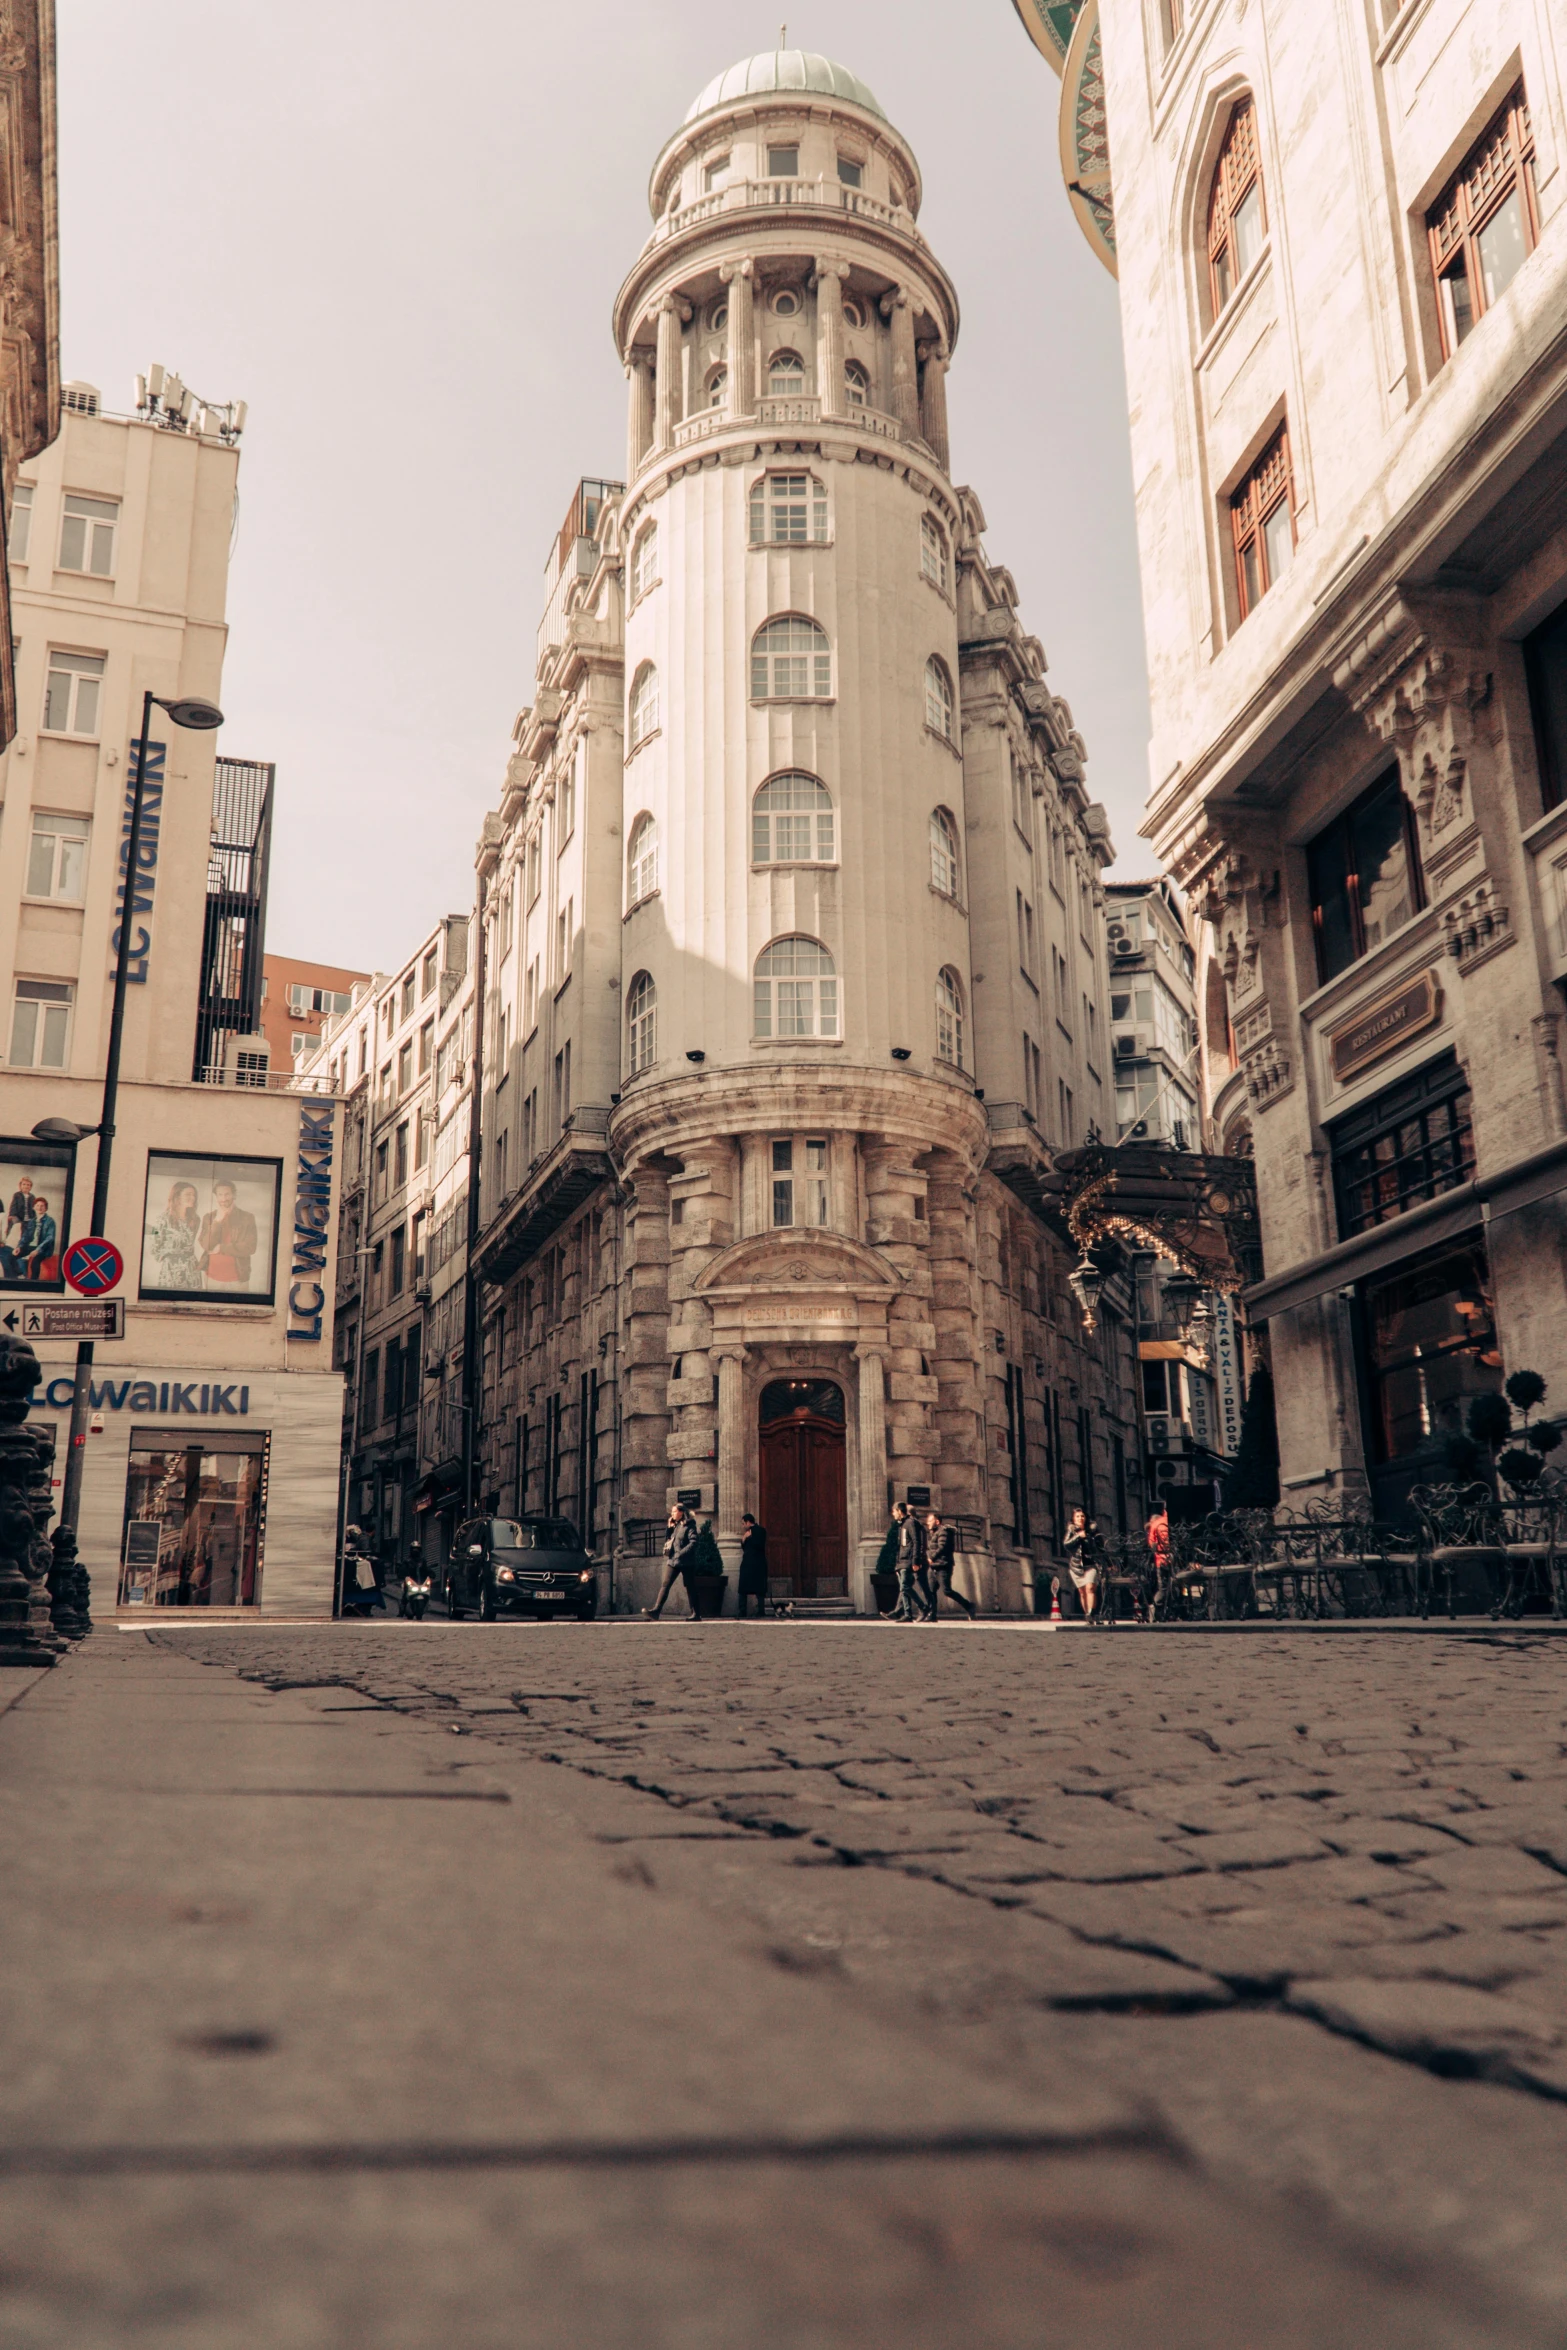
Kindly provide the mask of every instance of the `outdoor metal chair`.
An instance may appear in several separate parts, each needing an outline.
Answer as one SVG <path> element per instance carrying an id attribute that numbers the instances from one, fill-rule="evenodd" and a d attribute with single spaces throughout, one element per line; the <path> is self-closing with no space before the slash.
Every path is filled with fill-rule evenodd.
<path id="1" fill-rule="evenodd" d="M 1561 1618 L 1567 1605 L 1567 1558 L 1563 1552 L 1563 1534 L 1567 1527 L 1567 1501 L 1555 1479 L 1512 1494 L 1498 1504 L 1497 1519 L 1506 1571 L 1505 1587 L 1492 1609 L 1493 1616 L 1521 1617 L 1532 1592 L 1548 1599 L 1553 1616 Z"/>
<path id="2" fill-rule="evenodd" d="M 1414 1486 L 1408 1497 L 1420 1523 L 1422 1538 L 1418 1557 L 1416 1598 L 1419 1615 L 1427 1617 L 1438 1588 L 1449 1619 L 1456 1615 L 1456 1586 L 1460 1578 L 1480 1576 L 1488 1588 L 1494 1612 L 1503 1595 L 1506 1561 L 1496 1500 L 1489 1486 L 1479 1482 L 1462 1485 Z"/>

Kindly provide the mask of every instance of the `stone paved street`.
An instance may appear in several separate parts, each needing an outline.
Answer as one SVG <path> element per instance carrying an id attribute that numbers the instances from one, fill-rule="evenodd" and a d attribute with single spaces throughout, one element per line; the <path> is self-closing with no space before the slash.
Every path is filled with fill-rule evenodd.
<path id="1" fill-rule="evenodd" d="M 671 1623 L 187 1631 L 90 1643 L 97 1677 L 178 1723 L 233 1721 L 211 1791 L 256 1824 L 255 1867 L 278 1817 L 251 1797 L 409 1791 L 409 1775 L 462 1804 L 298 1804 L 328 1842 L 267 1865 L 290 1871 L 272 2013 L 326 1905 L 355 1944 L 361 1994 L 351 2062 L 328 2041 L 316 2062 L 364 2076 L 336 2105 L 318 2084 L 309 2115 L 338 2151 L 268 2159 L 336 2165 L 343 2211 L 364 2209 L 324 2261 L 358 2275 L 377 2230 L 398 2226 L 372 2149 L 393 2127 L 362 2022 L 417 1987 L 414 2071 L 455 2026 L 474 2082 L 453 2109 L 470 2135 L 519 2130 L 493 2063 L 530 2035 L 526 2000 L 498 2045 L 484 1978 L 518 1954 L 489 1924 L 496 1902 L 580 1905 L 571 1960 L 619 2065 L 614 2143 L 657 2110 L 668 2154 L 666 2092 L 634 2085 L 668 2033 L 713 2070 L 709 2105 L 786 2135 L 789 2097 L 839 2094 L 842 2130 L 885 2134 L 915 2168 L 856 2185 L 849 2237 L 825 2139 L 797 2176 L 763 2177 L 766 2135 L 723 2173 L 705 2230 L 679 2159 L 658 2187 L 657 2239 L 707 2314 L 693 2331 L 670 2282 L 635 2281 L 651 2181 L 531 2182 L 533 2222 L 589 2284 L 584 2340 L 811 2345 L 888 2340 L 1161 2344 L 1552 2342 L 1567 2340 L 1567 1646 L 1531 1631 L 1128 1633 Z M 221 2111 L 81 2121 L 68 2158 L 47 2153 L 49 2099 L 27 2067 L 7 2138 L 28 2196 L 61 2159 L 104 2241 L 165 2240 L 168 2147 L 236 2127 Z M 424 2342 L 394 2293 L 376 2332 L 207 2330 L 59 2332 L 0 2307 L 0 2343 L 26 2345 Z M 503 2182 L 486 2172 L 462 2198 L 463 2291 L 501 2294 Z M 256 2224 L 267 2241 L 303 2243 L 320 2219 L 308 2176 L 270 2180 Z M 240 2158 L 210 2156 L 208 2260 L 254 2199 Z M 0 1752 L 24 1752 L 29 1707 L 63 1707 L 71 1662 L 5 1717 Z M 470 2308 L 454 2341 L 557 2340 L 550 2324 L 520 2336 Z M 938 2299 L 910 2314 L 902 2256 L 941 2277 Z M 417 2200 L 416 2239 L 436 2239 L 446 2174 Z M 717 2253 L 736 2233 L 763 2261 L 749 2285 Z M 421 1889 L 407 1921 L 377 1917 L 403 1873 Z M 166 1755 L 151 1782 L 214 1780 L 193 1746 L 188 1770 Z M 655 1986 L 679 1936 L 705 1956 L 673 1962 L 677 1992 Z M 804 2229 L 820 2260 L 809 2287 L 791 2265 Z M 579 2063 L 580 2018 L 545 2035 Z M 1077 2217 L 1040 2218 L 1070 2176 Z M 1005 2155 L 1076 2148 L 1068 2169 Z M 537 1862 L 505 1839 L 537 1831 L 550 1848 Z M 1042 2294 L 1052 2331 L 1018 2316 Z M 241 1930 L 224 1979 L 247 1976 Z"/>

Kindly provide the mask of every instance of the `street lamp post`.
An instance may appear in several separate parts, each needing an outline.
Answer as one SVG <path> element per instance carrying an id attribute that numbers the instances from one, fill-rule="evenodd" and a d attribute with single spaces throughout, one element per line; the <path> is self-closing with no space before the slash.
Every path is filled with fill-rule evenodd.
<path id="1" fill-rule="evenodd" d="M 148 741 L 153 707 L 162 708 L 178 727 L 210 732 L 223 724 L 223 714 L 214 704 L 198 697 L 163 698 L 148 689 L 144 694 L 143 719 L 136 763 L 100 1120 L 96 1128 L 74 1126 L 63 1119 L 45 1119 L 33 1131 L 43 1139 L 82 1139 L 96 1133 L 98 1143 L 90 1226 L 93 1235 L 102 1235 L 108 1218 L 110 1179 L 130 957 L 130 947 L 142 829 Z M 91 1340 L 78 1344 L 68 1446 L 58 1533 L 69 1537 L 68 1552 L 73 1555 L 78 1526 L 94 1352 Z"/>

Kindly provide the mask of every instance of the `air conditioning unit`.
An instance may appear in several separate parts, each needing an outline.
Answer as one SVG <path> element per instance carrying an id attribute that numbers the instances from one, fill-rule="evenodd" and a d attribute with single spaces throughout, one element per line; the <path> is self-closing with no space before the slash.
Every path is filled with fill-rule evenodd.
<path id="1" fill-rule="evenodd" d="M 1135 1034 L 1116 1035 L 1114 1046 L 1116 1058 L 1136 1059 L 1138 1048 L 1138 1041 Z"/>
<path id="2" fill-rule="evenodd" d="M 1123 938 L 1113 943 L 1113 960 L 1126 960 L 1137 959 L 1142 951 L 1136 942 Z"/>
<path id="3" fill-rule="evenodd" d="M 81 381 L 72 381 L 63 386 L 61 392 L 61 408 L 68 412 L 92 416 L 100 414 L 101 394 L 98 388 Z"/>
<path id="4" fill-rule="evenodd" d="M 244 1035 L 231 1032 L 224 1037 L 221 1062 L 222 1082 L 235 1087 L 264 1090 L 268 1087 L 270 1066 L 270 1045 L 265 1035 Z"/>
<path id="5" fill-rule="evenodd" d="M 1148 1430 L 1148 1447 L 1151 1453 L 1160 1453 L 1167 1452 L 1169 1448 L 1169 1423 L 1165 1417 L 1150 1417 L 1147 1424 Z"/>
<path id="6" fill-rule="evenodd" d="M 1117 922 L 1110 922 L 1107 926 L 1107 935 L 1112 941 L 1124 938 L 1125 934 L 1124 924 Z"/>

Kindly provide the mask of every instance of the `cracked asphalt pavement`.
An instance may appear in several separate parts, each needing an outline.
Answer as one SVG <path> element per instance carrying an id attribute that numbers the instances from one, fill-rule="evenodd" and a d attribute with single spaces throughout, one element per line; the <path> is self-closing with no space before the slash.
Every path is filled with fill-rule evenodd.
<path id="1" fill-rule="evenodd" d="M 680 1920 L 699 1951 L 696 2022 L 665 2003 L 672 2031 L 726 2042 L 729 2083 L 807 2003 L 821 2056 L 789 2056 L 783 2077 L 809 2082 L 818 2063 L 844 2087 L 836 2130 L 805 2141 L 725 2130 L 659 2146 L 680 2175 L 659 2204 L 663 2251 L 688 2240 L 693 2163 L 720 2174 L 701 2255 L 687 2251 L 683 2305 L 635 2281 L 631 2247 L 650 2215 L 621 2176 L 570 2193 L 555 2170 L 527 2191 L 591 2284 L 558 2305 L 588 2342 L 829 2345 L 855 2340 L 1224 2345 L 1567 2342 L 1567 1645 L 1530 1630 L 1133 1635 L 675 1623 L 162 1630 L 116 1644 L 187 1689 L 253 1683 L 253 1716 L 332 1728 L 334 1753 L 370 1752 L 472 1803 L 410 1806 L 471 1849 L 407 1978 L 458 2014 L 487 1948 L 464 1907 L 474 1866 L 536 1880 L 501 1840 L 533 1822 L 564 1840 L 557 1865 L 654 1953 Z M 77 2196 L 122 2179 L 113 2225 L 193 2163 L 215 2208 L 246 2206 L 246 2151 L 139 2154 L 124 2130 L 60 2157 Z M 302 2171 L 337 2167 L 344 2210 L 374 2193 L 376 2130 L 278 2143 L 261 2232 L 309 2229 Z M 591 2153 L 497 2140 L 453 2158 L 450 2123 L 431 2164 L 617 2163 L 630 2141 L 624 2116 Z M 235 2332 L 233 2342 L 422 2344 L 401 2303 L 361 2333 L 347 2317 L 294 2333 Z M 625 2027 L 640 1972 L 595 1947 L 596 1927 L 575 1944 L 599 2013 Z M 939 2120 L 878 2117 L 846 2080 L 846 2047 L 876 2083 L 918 2079 Z M 495 2258 L 496 2178 L 462 2200 L 469 2286 Z M 55 2160 L 31 2121 L 12 2169 L 39 2194 Z M 492 2336 L 475 2315 L 444 2337 L 462 2344 L 561 2338 L 517 2327 L 516 2309 Z M 373 1996 L 397 2002 L 400 1946 L 381 1924 Z M 200 2330 L 101 2335 L 202 2350 L 231 2336 Z M 8 2330 L 0 2294 L 0 2344 L 98 2343 L 100 2336 Z M 928 2269 L 941 2291 L 907 2301 L 909 2279 Z M 713 2260 L 715 2240 L 744 2249 L 739 2271 Z M 814 2244 L 809 2291 L 789 2261 Z M 384 1899 L 389 1842 L 367 1900 Z M 441 2199 L 418 2195 L 420 2237 Z"/>

